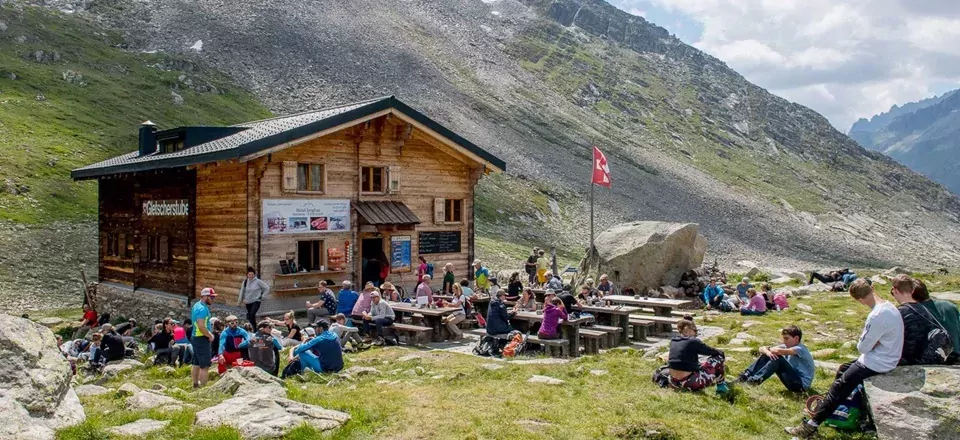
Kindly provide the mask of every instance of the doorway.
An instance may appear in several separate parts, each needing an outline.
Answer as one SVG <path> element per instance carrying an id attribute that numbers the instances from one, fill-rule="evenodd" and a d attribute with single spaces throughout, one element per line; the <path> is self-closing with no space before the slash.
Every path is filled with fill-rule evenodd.
<path id="1" fill-rule="evenodd" d="M 360 290 L 368 282 L 373 282 L 375 286 L 379 287 L 384 280 L 382 276 L 382 271 L 386 258 L 384 251 L 384 238 L 364 238 L 361 242 L 361 259 L 362 263 L 361 276 L 361 283 Z"/>

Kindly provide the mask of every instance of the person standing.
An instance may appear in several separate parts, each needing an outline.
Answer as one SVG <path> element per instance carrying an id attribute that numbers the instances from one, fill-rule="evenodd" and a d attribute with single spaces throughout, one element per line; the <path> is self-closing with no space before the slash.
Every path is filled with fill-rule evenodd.
<path id="1" fill-rule="evenodd" d="M 876 294 L 871 284 L 861 278 L 853 282 L 850 288 L 850 295 L 857 302 L 871 309 L 856 347 L 861 354 L 857 360 L 843 364 L 838 370 L 835 380 L 811 419 L 795 427 L 786 427 L 785 432 L 801 439 L 815 438 L 818 428 L 857 387 L 861 385 L 864 379 L 891 371 L 897 366 L 903 350 L 904 334 L 904 327 L 902 318 L 896 307 Z"/>
<path id="2" fill-rule="evenodd" d="M 423 256 L 418 256 L 419 263 L 417 271 L 417 281 L 418 285 L 422 282 L 423 276 L 428 274 L 428 266 L 427 262 Z"/>
<path id="3" fill-rule="evenodd" d="M 531 254 L 526 261 L 525 266 L 525 271 L 528 276 L 528 285 L 533 286 L 537 284 L 537 255 L 538 249 L 533 247 Z"/>
<path id="4" fill-rule="evenodd" d="M 454 286 L 456 282 L 455 276 L 453 272 L 453 263 L 447 263 L 444 267 L 444 275 L 442 283 L 442 290 L 445 294 L 450 295 L 454 294 Z"/>
<path id="5" fill-rule="evenodd" d="M 802 331 L 794 324 L 781 329 L 781 336 L 783 344 L 770 347 L 763 347 L 759 349 L 760 357 L 738 377 L 738 382 L 754 385 L 759 385 L 775 374 L 784 386 L 789 390 L 795 392 L 804 392 L 810 389 L 814 377 L 815 369 L 814 360 L 809 350 L 802 342 Z"/>
<path id="6" fill-rule="evenodd" d="M 318 286 L 319 300 L 313 303 L 306 301 L 308 321 L 311 326 L 319 320 L 337 314 L 337 301 L 332 292 L 327 286 L 327 281 L 319 281 Z"/>
<path id="7" fill-rule="evenodd" d="M 547 264 L 548 262 L 543 250 L 538 250 L 536 263 L 537 265 L 537 279 L 538 285 L 542 286 L 547 282 L 545 275 L 547 271 Z"/>
<path id="8" fill-rule="evenodd" d="M 474 280 L 477 291 L 485 292 L 489 289 L 490 285 L 489 279 L 490 277 L 490 273 L 488 269 L 482 265 L 482 261 L 478 259 L 473 262 L 475 274 L 475 280 Z"/>
<path id="9" fill-rule="evenodd" d="M 269 294 L 270 288 L 265 282 L 258 278 L 254 267 L 247 267 L 246 277 L 240 287 L 240 291 L 237 306 L 245 305 L 246 309 L 246 317 L 248 321 L 252 326 L 256 326 L 256 316 L 260 308 L 261 302 L 265 295 Z"/>
<path id="10" fill-rule="evenodd" d="M 212 355 L 211 344 L 213 337 L 210 321 L 211 316 L 209 308 L 216 296 L 214 289 L 208 287 L 201 290 L 201 299 L 194 304 L 191 310 L 192 334 L 191 343 L 193 354 L 192 360 L 191 377 L 194 388 L 200 388 L 206 384 L 208 377 L 208 370 L 212 363 Z"/>

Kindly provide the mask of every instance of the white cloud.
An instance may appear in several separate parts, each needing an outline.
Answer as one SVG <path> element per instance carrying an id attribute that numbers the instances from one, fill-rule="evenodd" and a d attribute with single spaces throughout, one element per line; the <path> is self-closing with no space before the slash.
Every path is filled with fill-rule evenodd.
<path id="1" fill-rule="evenodd" d="M 621 8 L 665 12 L 675 16 L 681 15 L 702 25 L 703 31 L 698 40 L 688 42 L 720 59 L 752 81 L 774 93 L 808 106 L 825 115 L 835 126 L 845 132 L 858 117 L 866 117 L 886 110 L 892 105 L 918 100 L 933 94 L 933 84 L 960 84 L 960 5 L 954 0 L 616 0 Z"/>

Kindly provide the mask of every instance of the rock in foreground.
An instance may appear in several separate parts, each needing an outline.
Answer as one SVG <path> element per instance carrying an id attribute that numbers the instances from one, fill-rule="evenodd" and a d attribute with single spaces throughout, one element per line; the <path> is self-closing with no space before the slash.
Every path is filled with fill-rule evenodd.
<path id="1" fill-rule="evenodd" d="M 0 314 L 0 371 L 0 438 L 35 439 L 54 439 L 54 430 L 81 423 L 85 420 L 85 413 L 75 392 L 70 386 L 71 372 L 68 362 L 60 354 L 54 335 L 48 328 L 26 319 Z"/>
<path id="2" fill-rule="evenodd" d="M 957 424 L 960 419 L 960 367 L 928 366 L 897 367 L 890 373 L 869 379 L 864 383 L 874 415 L 879 437 L 885 439 L 939 440 L 960 439 L 960 431 Z"/>
<path id="3" fill-rule="evenodd" d="M 328 410 L 318 406 L 305 404 L 284 398 L 277 398 L 263 395 L 230 398 L 218 405 L 202 410 L 196 414 L 196 425 L 210 427 L 226 425 L 237 429 L 245 439 L 280 438 L 298 426 L 306 424 L 320 431 L 325 431 L 338 428 L 348 421 L 350 416 L 343 412 Z"/>

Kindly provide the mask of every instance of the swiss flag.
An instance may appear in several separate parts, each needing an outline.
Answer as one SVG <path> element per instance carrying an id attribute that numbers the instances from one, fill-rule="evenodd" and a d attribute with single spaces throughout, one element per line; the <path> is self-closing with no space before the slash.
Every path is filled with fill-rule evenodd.
<path id="1" fill-rule="evenodd" d="M 610 188 L 611 184 L 610 173 L 606 157 L 595 145 L 593 151 L 593 172 L 592 183 L 598 185 L 605 187 Z"/>

